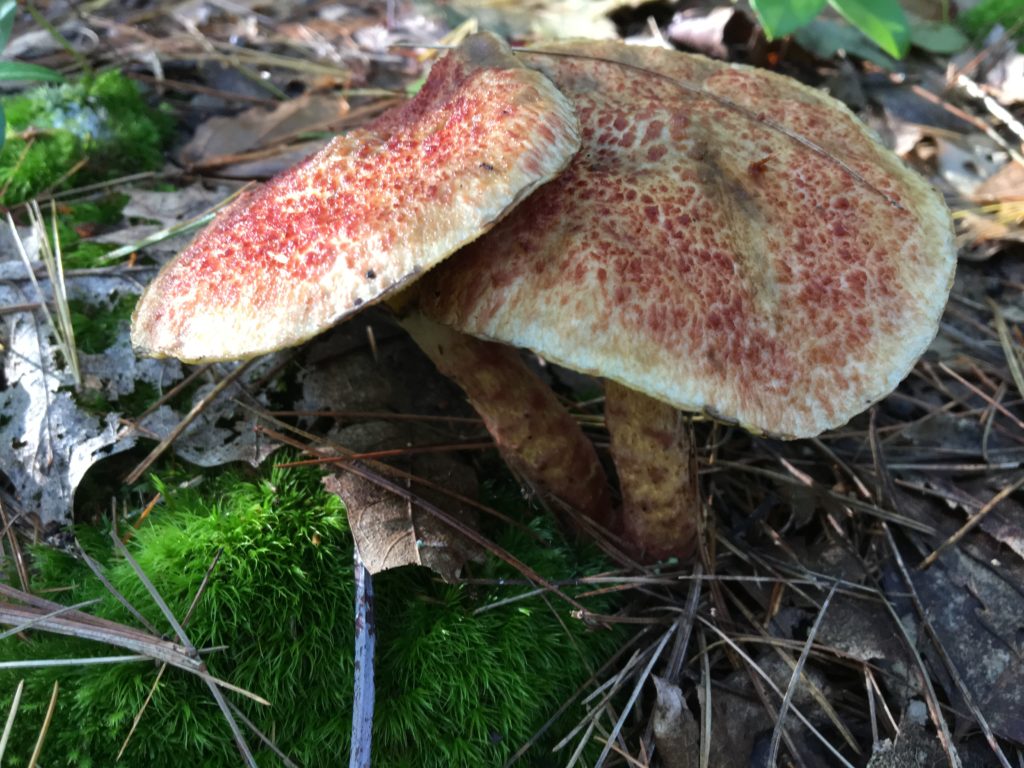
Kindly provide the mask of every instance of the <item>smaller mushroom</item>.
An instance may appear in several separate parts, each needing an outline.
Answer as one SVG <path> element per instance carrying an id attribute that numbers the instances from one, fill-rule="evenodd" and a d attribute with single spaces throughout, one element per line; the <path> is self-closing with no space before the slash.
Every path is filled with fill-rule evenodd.
<path id="1" fill-rule="evenodd" d="M 774 73 L 659 49 L 582 41 L 556 44 L 523 55 L 573 101 L 581 122 L 582 147 L 565 172 L 522 203 L 500 225 L 434 271 L 421 285 L 421 311 L 433 320 L 474 336 L 531 349 L 553 363 L 606 378 L 606 417 L 625 504 L 622 523 L 628 544 L 648 558 L 692 553 L 698 517 L 694 460 L 676 410 L 702 411 L 757 432 L 787 438 L 812 436 L 844 423 L 895 388 L 934 337 L 952 281 L 956 258 L 949 213 L 939 195 L 880 144 L 842 104 L 819 92 Z"/>
<path id="2" fill-rule="evenodd" d="M 478 33 L 436 63 L 418 96 L 365 127 L 332 140 L 325 149 L 234 202 L 153 280 L 140 299 L 132 320 L 132 341 L 139 353 L 197 362 L 247 358 L 299 344 L 374 303 L 392 299 L 453 252 L 483 234 L 521 200 L 562 171 L 579 147 L 578 122 L 571 106 L 544 75 L 522 65 L 499 37 Z M 501 382 L 523 379 L 526 368 L 515 350 L 466 337 L 457 345 L 466 361 L 463 376 L 491 381 L 488 423 L 504 452 L 509 439 L 515 465 L 541 488 L 571 505 L 601 517 L 611 509 L 607 481 L 593 447 L 567 413 L 558 411 L 555 396 L 537 382 L 511 394 Z M 555 416 L 534 428 L 523 427 L 523 407 Z M 572 454 L 569 476 L 562 474 L 563 464 L 546 456 L 553 450 Z"/>

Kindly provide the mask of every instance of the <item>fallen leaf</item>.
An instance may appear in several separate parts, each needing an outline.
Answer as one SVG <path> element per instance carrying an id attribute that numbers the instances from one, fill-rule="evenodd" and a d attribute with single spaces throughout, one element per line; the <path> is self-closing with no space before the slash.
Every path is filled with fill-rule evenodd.
<path id="1" fill-rule="evenodd" d="M 996 734 L 1019 743 L 1024 742 L 1024 659 L 1018 651 L 1024 607 L 1024 563 L 1011 557 L 985 535 L 975 531 L 967 535 L 958 545 L 948 548 L 931 567 L 923 571 L 911 568 L 910 575 L 929 622 L 950 661 L 974 702 Z M 930 547 L 936 547 L 959 527 L 962 522 L 944 513 L 939 503 L 896 490 L 901 512 L 937 528 L 936 536 L 924 537 Z M 935 677 L 942 682 L 955 710 L 965 713 L 969 711 L 945 664 L 932 646 L 923 628 L 918 627 L 916 633 L 919 646 Z M 904 582 L 890 575 L 883 580 L 893 605 L 907 606 Z M 914 624 L 920 623 L 915 612 L 907 616 Z"/>
<path id="2" fill-rule="evenodd" d="M 123 211 L 125 219 L 142 219 L 160 224 L 165 227 L 181 223 L 204 213 L 222 201 L 231 191 L 226 187 L 221 185 L 211 190 L 199 183 L 168 191 L 158 191 L 131 186 L 123 191 L 129 196 Z"/>
<path id="3" fill-rule="evenodd" d="M 354 540 L 367 569 L 373 574 L 405 565 L 421 565 L 431 569 L 447 581 L 455 581 L 467 560 L 481 560 L 482 553 L 478 547 L 411 502 L 359 475 L 342 471 L 324 478 L 325 487 L 340 497 L 345 504 Z M 468 466 L 444 454 L 420 454 L 413 458 L 410 472 L 439 484 L 453 492 L 472 497 L 476 492 L 476 478 Z M 450 497 L 414 485 L 412 490 L 419 496 L 475 527 L 475 514 L 471 508 L 453 503 Z"/>
<path id="4" fill-rule="evenodd" d="M 349 112 L 348 103 L 336 95 L 305 94 L 297 98 L 284 102 L 272 109 L 254 107 L 228 117 L 219 116 L 208 119 L 198 127 L 193 137 L 180 151 L 180 160 L 187 168 L 199 169 L 223 165 L 227 158 L 234 158 L 247 151 L 284 143 L 305 133 L 329 130 Z"/>

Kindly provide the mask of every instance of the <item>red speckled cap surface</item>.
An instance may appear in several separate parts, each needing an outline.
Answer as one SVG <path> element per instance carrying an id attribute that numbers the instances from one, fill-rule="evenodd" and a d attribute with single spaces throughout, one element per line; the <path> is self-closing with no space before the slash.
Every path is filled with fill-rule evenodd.
<path id="1" fill-rule="evenodd" d="M 333 140 L 325 149 L 232 204 L 179 256 L 166 266 L 144 293 L 133 316 L 132 342 L 142 354 L 199 361 L 249 357 L 303 342 L 361 307 L 393 292 L 490 228 L 511 206 L 562 170 L 579 147 L 578 122 L 569 103 L 542 74 L 521 65 L 497 37 L 477 34 L 437 63 L 417 98 L 360 129 Z"/>
<path id="2" fill-rule="evenodd" d="M 548 75 L 575 104 L 584 144 L 566 172 L 520 205 L 504 222 L 432 274 L 422 294 L 427 315 L 473 334 L 530 348 L 553 362 L 609 378 L 687 410 L 705 410 L 755 430 L 788 437 L 810 436 L 843 423 L 894 388 L 933 339 L 952 280 L 956 257 L 948 211 L 938 194 L 878 143 L 844 106 L 817 91 L 771 73 L 669 51 L 596 41 L 545 45 L 544 50 L 616 60 L 660 72 L 664 77 L 607 62 L 561 56 L 530 55 L 523 60 Z M 741 106 L 737 109 L 693 92 L 694 87 Z"/>

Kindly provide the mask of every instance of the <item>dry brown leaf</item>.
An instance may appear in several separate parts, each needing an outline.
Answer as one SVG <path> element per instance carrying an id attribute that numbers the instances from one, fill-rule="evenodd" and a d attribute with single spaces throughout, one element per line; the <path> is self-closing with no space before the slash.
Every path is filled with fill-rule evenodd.
<path id="1" fill-rule="evenodd" d="M 344 501 L 354 540 L 366 567 L 373 574 L 405 565 L 421 565 L 431 569 L 447 581 L 454 581 L 467 561 L 482 559 L 482 553 L 479 548 L 412 503 L 360 476 L 342 471 L 324 479 L 325 487 Z M 468 496 L 476 495 L 476 478 L 467 466 L 444 454 L 424 454 L 416 457 L 412 464 L 413 473 L 437 483 L 454 492 Z M 476 517 L 472 510 L 421 488 L 413 488 L 417 494 L 471 525 L 475 525 Z"/>
<path id="2" fill-rule="evenodd" d="M 307 132 L 328 130 L 349 112 L 348 102 L 336 95 L 318 94 L 305 94 L 297 98 L 282 103 L 270 110 L 260 107 L 251 108 L 230 117 L 213 117 L 201 124 L 190 141 L 181 150 L 180 161 L 189 168 L 217 167 L 228 159 L 250 150 L 268 147 Z"/>

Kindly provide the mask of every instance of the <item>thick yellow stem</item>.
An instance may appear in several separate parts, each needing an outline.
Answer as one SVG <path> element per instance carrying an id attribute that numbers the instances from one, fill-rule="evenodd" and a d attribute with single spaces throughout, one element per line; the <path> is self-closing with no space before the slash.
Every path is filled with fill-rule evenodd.
<path id="1" fill-rule="evenodd" d="M 603 526 L 614 529 L 608 481 L 592 443 L 561 405 L 549 387 L 528 368 L 515 348 L 474 338 L 428 320 L 415 311 L 401 319 L 402 325 L 441 371 L 463 389 L 480 415 L 507 463 L 544 496 L 557 499 Z"/>
<path id="2" fill-rule="evenodd" d="M 699 488 L 689 420 L 675 408 L 609 380 L 605 386 L 605 416 L 611 439 L 611 451 L 619 477 L 623 502 L 622 523 L 627 542 L 642 559 L 650 560 L 673 556 L 687 558 L 693 555 L 696 546 L 700 509 Z"/>

